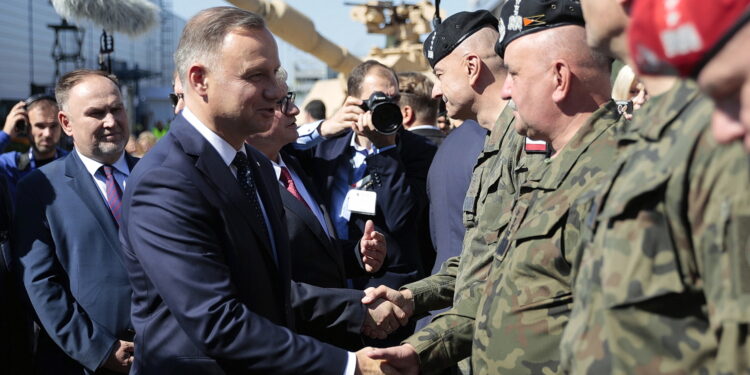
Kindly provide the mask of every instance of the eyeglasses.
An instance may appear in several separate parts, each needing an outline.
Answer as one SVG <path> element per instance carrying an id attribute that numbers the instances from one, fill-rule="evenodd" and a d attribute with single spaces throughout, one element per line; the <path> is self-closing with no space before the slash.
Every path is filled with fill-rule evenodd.
<path id="1" fill-rule="evenodd" d="M 277 102 L 277 103 L 280 107 L 281 112 L 286 115 L 288 115 L 293 107 L 296 96 L 296 93 L 292 91 L 288 92 L 287 92 L 286 96 Z"/>
<path id="2" fill-rule="evenodd" d="M 170 93 L 169 96 L 172 106 L 174 109 L 179 101 L 179 100 L 184 99 L 184 94 L 180 93 L 176 94 L 174 93 Z"/>

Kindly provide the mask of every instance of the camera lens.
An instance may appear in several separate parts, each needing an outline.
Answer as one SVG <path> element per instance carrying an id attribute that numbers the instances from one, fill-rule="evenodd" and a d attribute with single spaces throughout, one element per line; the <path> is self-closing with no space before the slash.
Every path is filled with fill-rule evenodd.
<path id="1" fill-rule="evenodd" d="M 387 102 L 383 103 L 380 103 L 372 108 L 372 122 L 375 127 L 380 133 L 388 135 L 395 133 L 400 127 L 403 120 L 399 106 L 393 103 Z"/>

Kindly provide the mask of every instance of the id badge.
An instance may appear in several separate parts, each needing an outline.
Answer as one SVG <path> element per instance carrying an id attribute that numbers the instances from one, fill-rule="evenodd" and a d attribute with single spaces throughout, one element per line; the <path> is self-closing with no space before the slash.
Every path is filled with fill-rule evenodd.
<path id="1" fill-rule="evenodd" d="M 377 196 L 376 192 L 356 189 L 351 189 L 347 194 L 346 198 L 347 204 L 347 209 L 352 212 L 367 215 L 374 216 L 376 212 L 376 200 Z"/>

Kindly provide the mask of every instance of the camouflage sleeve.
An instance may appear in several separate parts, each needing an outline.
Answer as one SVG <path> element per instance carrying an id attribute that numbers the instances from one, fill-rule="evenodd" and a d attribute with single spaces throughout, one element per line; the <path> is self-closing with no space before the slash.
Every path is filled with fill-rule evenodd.
<path id="1" fill-rule="evenodd" d="M 407 343 L 414 347 L 419 357 L 421 365 L 420 369 L 421 373 L 437 373 L 446 368 L 456 364 L 463 359 L 469 357 L 471 353 L 476 313 L 480 300 L 478 293 L 474 293 L 471 297 L 462 300 L 451 309 L 436 316 L 431 323 L 402 342 Z"/>
<path id="2" fill-rule="evenodd" d="M 460 260 L 460 256 L 449 258 L 443 263 L 439 272 L 433 275 L 409 284 L 402 286 L 399 290 L 410 289 L 414 297 L 415 307 L 415 315 L 422 315 L 430 311 L 446 308 L 452 306 L 455 286 L 456 277 Z"/>
<path id="3" fill-rule="evenodd" d="M 718 351 L 716 355 L 717 373 L 736 374 L 745 373 L 750 366 L 750 287 L 750 213 L 750 158 L 741 148 L 739 143 L 726 146 L 716 146 L 709 131 L 698 145 L 694 167 L 690 176 L 690 193 L 688 203 L 688 215 L 692 229 L 692 240 L 697 250 L 696 259 L 704 286 L 704 291 L 708 307 L 709 324 L 718 342 Z M 709 153 L 701 153 L 705 149 L 714 150 Z"/>

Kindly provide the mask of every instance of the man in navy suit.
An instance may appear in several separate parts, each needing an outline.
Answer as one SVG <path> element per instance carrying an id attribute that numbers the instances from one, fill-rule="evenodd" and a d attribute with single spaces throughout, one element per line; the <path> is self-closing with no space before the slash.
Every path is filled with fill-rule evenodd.
<path id="1" fill-rule="evenodd" d="M 359 332 L 362 323 L 346 316 L 353 302 L 362 315 L 361 291 L 331 291 L 290 283 L 290 254 L 283 207 L 271 164 L 261 153 L 243 143 L 248 136 L 269 129 L 278 103 L 285 94 L 275 77 L 280 65 L 276 43 L 260 16 L 234 7 L 216 7 L 200 12 L 186 24 L 175 55 L 186 106 L 172 124 L 169 133 L 146 155 L 132 175 L 125 199 L 121 240 L 126 265 L 133 289 L 132 319 L 136 332 L 134 374 L 322 374 L 367 373 L 389 367 L 367 359 L 363 351 L 355 354 L 294 333 L 295 319 L 335 331 Z M 340 295 L 347 292 L 355 299 L 340 299 Z"/>
<path id="2" fill-rule="evenodd" d="M 25 177 L 19 182 L 13 234 L 13 253 L 17 260 L 28 297 L 42 330 L 38 339 L 34 373 L 57 374 L 127 373 L 133 360 L 133 331 L 130 319 L 130 304 L 131 290 L 120 252 L 118 237 L 122 192 L 135 161 L 123 152 L 129 133 L 126 113 L 116 81 L 101 71 L 79 70 L 64 75 L 56 85 L 56 97 L 60 107 L 58 118 L 63 130 L 74 139 L 74 150 L 67 157 L 48 164 Z"/>

